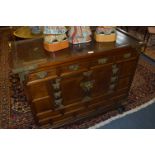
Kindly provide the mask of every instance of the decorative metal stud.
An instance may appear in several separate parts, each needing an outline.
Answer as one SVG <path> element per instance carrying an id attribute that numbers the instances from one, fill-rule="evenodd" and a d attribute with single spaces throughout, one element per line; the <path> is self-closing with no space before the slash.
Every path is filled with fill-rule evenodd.
<path id="1" fill-rule="evenodd" d="M 118 72 L 119 68 L 113 68 L 112 71 L 113 74 L 116 74 Z"/>
<path id="2" fill-rule="evenodd" d="M 56 90 L 60 89 L 60 83 L 53 83 L 52 85 L 55 91 Z"/>
<path id="3" fill-rule="evenodd" d="M 57 98 L 61 97 L 61 91 L 56 92 L 54 93 L 54 97 Z"/>
<path id="4" fill-rule="evenodd" d="M 59 83 L 61 80 L 61 78 L 56 78 L 55 81 L 57 83 Z"/>
<path id="5" fill-rule="evenodd" d="M 111 76 L 111 81 L 112 83 L 116 81 L 118 77 L 116 76 L 112 77 Z"/>
<path id="6" fill-rule="evenodd" d="M 62 98 L 58 99 L 55 100 L 55 105 L 58 106 L 62 106 Z"/>

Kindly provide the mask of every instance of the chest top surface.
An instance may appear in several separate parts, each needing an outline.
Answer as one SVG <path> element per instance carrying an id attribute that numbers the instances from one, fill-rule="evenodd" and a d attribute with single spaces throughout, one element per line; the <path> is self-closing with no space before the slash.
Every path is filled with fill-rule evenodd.
<path id="1" fill-rule="evenodd" d="M 105 53 L 110 50 L 114 50 L 119 51 L 116 49 L 118 49 L 131 46 L 137 48 L 135 47 L 139 46 L 139 41 L 136 39 L 122 32 L 117 30 L 117 37 L 116 42 L 108 43 L 98 43 L 93 40 L 92 42 L 86 44 L 70 45 L 70 47 L 56 52 L 47 52 L 44 50 L 42 38 L 38 39 L 30 39 L 13 42 L 12 47 L 12 65 L 13 72 L 18 73 L 23 71 L 23 68 L 25 68 L 24 72 L 28 69 L 34 69 L 38 67 L 39 66 L 44 66 L 50 63 L 54 64 L 67 61 L 71 61 L 80 58 L 84 56 L 96 55 L 98 53 Z"/>

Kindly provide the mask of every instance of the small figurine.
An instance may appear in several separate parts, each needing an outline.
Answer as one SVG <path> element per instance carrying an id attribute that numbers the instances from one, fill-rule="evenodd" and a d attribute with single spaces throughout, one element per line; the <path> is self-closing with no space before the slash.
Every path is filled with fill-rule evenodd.
<path id="1" fill-rule="evenodd" d="M 98 42 L 112 42 L 116 41 L 116 31 L 115 27 L 111 26 L 101 26 L 97 27 L 95 34 L 95 40 Z"/>
<path id="2" fill-rule="evenodd" d="M 66 33 L 67 29 L 63 26 L 45 26 L 44 29 L 44 47 L 47 51 L 52 52 L 64 49 L 65 48 L 69 47 L 68 39 L 67 38 Z"/>
<path id="3" fill-rule="evenodd" d="M 90 27 L 88 26 L 71 26 L 68 34 L 69 36 L 69 41 L 70 43 L 75 44 L 86 43 L 91 41 L 91 36 L 90 38 L 91 32 Z"/>

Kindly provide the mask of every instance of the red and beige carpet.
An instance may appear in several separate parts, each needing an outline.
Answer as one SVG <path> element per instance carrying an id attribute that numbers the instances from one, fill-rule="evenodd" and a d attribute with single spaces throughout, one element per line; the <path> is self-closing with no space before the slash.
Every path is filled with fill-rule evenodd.
<path id="1" fill-rule="evenodd" d="M 25 97 L 22 85 L 20 85 L 18 76 L 14 75 L 11 75 L 11 70 L 9 66 L 9 48 L 7 43 L 8 33 L 2 33 L 4 34 L 0 36 L 0 128 L 4 128 L 4 129 L 8 128 L 13 129 L 32 129 L 40 128 L 35 125 L 35 124 L 32 116 L 30 107 Z M 125 109 L 125 111 L 128 111 L 146 103 L 155 97 L 155 67 L 151 65 L 148 61 L 142 58 L 140 58 L 135 75 L 131 88 Z M 114 110 L 98 116 L 80 121 L 76 123 L 62 127 L 62 128 L 69 129 L 77 129 L 88 128 L 115 116 L 119 114 L 117 110 Z M 50 128 L 50 126 L 45 126 L 47 127 L 42 127 L 45 128 Z"/>

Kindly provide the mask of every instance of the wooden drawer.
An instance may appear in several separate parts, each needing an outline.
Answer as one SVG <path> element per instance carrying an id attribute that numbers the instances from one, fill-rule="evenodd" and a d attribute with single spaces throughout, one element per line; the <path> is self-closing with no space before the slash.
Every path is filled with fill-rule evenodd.
<path id="1" fill-rule="evenodd" d="M 125 93 L 123 94 L 121 94 L 117 96 L 112 97 L 110 100 L 112 101 L 117 105 L 121 105 L 121 103 L 125 101 L 127 98 L 127 94 Z"/>
<path id="2" fill-rule="evenodd" d="M 53 125 L 57 126 L 57 125 L 61 124 L 62 125 L 69 122 L 74 120 L 73 116 L 69 115 L 64 115 L 57 118 L 54 118 L 51 120 Z"/>
<path id="3" fill-rule="evenodd" d="M 121 54 L 116 55 L 116 61 L 123 61 L 128 60 L 134 58 L 138 57 L 137 56 L 137 53 L 133 51 L 125 51 Z"/>
<path id="4" fill-rule="evenodd" d="M 101 106 L 106 106 L 108 104 L 107 101 L 99 101 L 101 102 L 97 102 L 89 105 L 88 108 L 91 109 L 96 109 Z"/>
<path id="5" fill-rule="evenodd" d="M 50 110 L 52 110 L 52 108 L 53 108 L 51 99 L 48 95 L 47 97 L 45 97 L 42 99 L 38 100 L 34 100 L 32 103 L 32 104 L 35 109 L 35 111 L 37 114 L 43 112 Z"/>
<path id="6" fill-rule="evenodd" d="M 90 109 L 97 109 L 101 107 L 108 107 L 112 105 L 114 103 L 110 100 L 111 96 L 107 97 L 103 96 L 100 97 L 99 97 L 91 101 L 88 107 Z"/>
<path id="7" fill-rule="evenodd" d="M 50 117 L 55 118 L 62 116 L 62 113 L 59 111 L 53 111 L 52 109 L 50 110 L 46 110 L 48 111 L 41 112 L 36 115 L 37 117 L 37 119 L 42 119 Z"/>
<path id="8" fill-rule="evenodd" d="M 79 112 L 82 110 L 86 109 L 85 108 L 84 103 L 83 105 L 81 104 L 78 104 L 71 106 L 65 109 L 64 108 L 65 114 L 71 114 Z"/>
<path id="9" fill-rule="evenodd" d="M 100 57 L 99 57 L 95 59 L 92 60 L 90 66 L 92 70 L 94 67 L 95 67 L 103 65 L 108 64 L 113 62 L 114 58 L 113 56 L 102 56 Z"/>
<path id="10" fill-rule="evenodd" d="M 48 82 L 44 81 L 45 82 L 39 82 L 28 86 L 28 88 L 31 98 L 32 101 L 36 99 L 39 99 L 45 97 L 50 96 L 48 89 L 49 85 Z"/>
<path id="11" fill-rule="evenodd" d="M 72 63 L 65 65 L 64 65 L 60 68 L 62 77 L 63 75 L 67 75 L 71 73 L 73 73 L 85 71 L 88 69 L 88 64 L 89 66 L 88 62 L 74 62 L 76 63 Z"/>
<path id="12" fill-rule="evenodd" d="M 28 80 L 29 82 L 33 82 L 37 80 L 37 81 L 44 80 L 48 80 L 54 78 L 58 77 L 57 76 L 56 73 L 56 69 L 54 68 L 50 70 L 45 70 L 38 72 L 32 73 L 28 75 Z"/>

